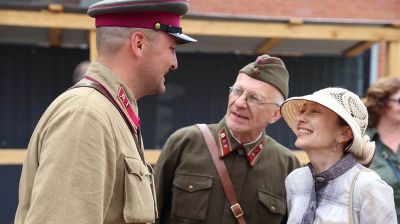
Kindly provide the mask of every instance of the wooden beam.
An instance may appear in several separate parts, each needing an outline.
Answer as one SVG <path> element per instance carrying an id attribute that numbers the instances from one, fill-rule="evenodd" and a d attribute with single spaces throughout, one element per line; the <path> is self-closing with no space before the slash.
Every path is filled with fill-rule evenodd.
<path id="1" fill-rule="evenodd" d="M 360 42 L 355 45 L 344 51 L 343 55 L 347 57 L 353 57 L 358 55 L 371 47 L 375 42 L 369 41 L 363 41 L 361 42 Z"/>
<path id="2" fill-rule="evenodd" d="M 183 19 L 181 23 L 185 33 L 192 35 L 215 36 L 250 37 L 269 38 L 303 39 L 316 40 L 340 40 L 363 41 L 372 41 L 376 42 L 384 40 L 391 41 L 396 41 L 400 40 L 400 30 L 396 28 L 392 27 L 360 26 L 352 25 L 345 26 L 337 25 L 299 24 L 291 24 L 271 23 L 263 21 L 259 22 L 227 21 Z M 0 26 L 32 27 L 43 28 L 78 29 L 90 30 L 95 28 L 94 23 L 94 19 L 85 14 L 71 13 L 53 13 L 47 10 L 36 11 L 10 10 L 0 9 Z"/>
<path id="3" fill-rule="evenodd" d="M 53 28 L 68 29 L 89 30 L 95 28 L 94 19 L 85 14 L 71 13 L 67 13 L 63 12 L 57 13 L 47 10 L 37 11 L 12 10 L 0 9 L 0 25 L 5 26 L 25 27 L 40 28 Z"/>
<path id="4" fill-rule="evenodd" d="M 25 149 L 0 149 L 0 165 L 21 165 L 23 162 L 25 157 L 26 151 Z M 146 149 L 145 152 L 145 157 L 147 162 L 154 165 L 156 163 L 161 152 L 161 150 L 157 149 Z M 304 151 L 300 150 L 293 150 L 292 152 L 294 153 L 302 164 L 305 164 L 309 162 L 309 159 L 307 155 Z"/>
<path id="5" fill-rule="evenodd" d="M 96 31 L 95 29 L 91 29 L 89 32 L 89 38 L 88 43 L 89 41 L 90 56 L 90 60 L 92 61 L 96 61 L 97 59 L 97 55 L 96 38 Z"/>
<path id="6" fill-rule="evenodd" d="M 280 38 L 272 38 L 264 41 L 256 50 L 257 54 L 263 54 L 267 53 L 277 45 L 281 42 L 282 39 Z"/>
<path id="7" fill-rule="evenodd" d="M 392 41 L 388 43 L 388 67 L 388 76 L 395 76 L 400 77 L 400 41 Z"/>
<path id="8" fill-rule="evenodd" d="M 251 22 L 229 21 L 194 20 L 193 20 L 182 20 L 182 25 L 184 32 L 193 35 L 218 36 L 250 37 L 269 38 L 297 39 L 316 40 L 331 40 L 354 41 L 370 41 L 377 42 L 383 40 L 400 40 L 400 30 L 395 28 L 388 27 L 362 26 L 353 26 L 327 25 L 305 24 L 294 25 L 263 22 Z"/>

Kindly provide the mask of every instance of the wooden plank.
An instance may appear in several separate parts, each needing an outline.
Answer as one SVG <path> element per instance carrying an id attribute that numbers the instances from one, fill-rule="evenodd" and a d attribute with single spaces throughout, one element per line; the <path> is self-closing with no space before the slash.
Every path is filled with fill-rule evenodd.
<path id="1" fill-rule="evenodd" d="M 96 61 L 97 59 L 97 55 L 96 38 L 96 31 L 95 29 L 91 29 L 89 32 L 89 38 L 88 43 L 89 41 L 90 56 L 90 60 L 92 61 Z"/>
<path id="2" fill-rule="evenodd" d="M 282 39 L 280 38 L 272 38 L 264 41 L 256 50 L 257 54 L 263 54 L 267 53 L 277 45 L 281 42 Z"/>
<path id="3" fill-rule="evenodd" d="M 25 27 L 40 28 L 51 28 L 70 29 L 87 30 L 95 28 L 94 19 L 85 14 L 73 13 L 67 13 L 63 12 L 57 13 L 50 11 L 46 10 L 38 11 L 16 10 L 12 10 L 0 9 L 0 25 L 5 26 Z"/>
<path id="4" fill-rule="evenodd" d="M 25 149 L 0 149 L 0 165 L 20 165 L 22 164 L 25 157 L 26 151 Z M 147 162 L 154 165 L 156 163 L 161 152 L 161 150 L 157 149 L 146 149 L 145 152 L 145 157 Z M 300 150 L 293 150 L 292 152 L 295 154 L 302 164 L 305 164 L 309 162 L 308 156 L 307 155 L 304 151 Z"/>
<path id="5" fill-rule="evenodd" d="M 353 25 L 338 25 L 304 24 L 290 24 L 272 23 L 264 21 L 256 22 L 232 21 L 227 21 L 207 20 L 201 19 L 197 20 L 184 18 L 181 22 L 184 32 L 190 35 L 217 36 L 249 37 L 270 38 L 302 39 L 317 40 L 333 40 L 372 41 L 376 42 L 384 40 L 391 41 L 396 41 L 400 40 L 400 29 L 393 27 L 359 26 Z M 62 12 L 58 13 L 54 13 L 47 10 L 40 11 L 12 10 L 0 9 L 0 26 L 7 26 L 26 27 L 49 28 L 72 29 L 83 29 L 87 30 L 94 29 L 94 19 L 85 14 L 71 13 Z"/>
<path id="6" fill-rule="evenodd" d="M 344 51 L 343 55 L 347 57 L 353 57 L 358 55 L 371 47 L 376 42 L 368 41 L 363 41 L 361 42 L 360 42 L 355 45 Z"/>
<path id="7" fill-rule="evenodd" d="M 400 30 L 395 28 L 385 27 L 352 26 L 328 25 L 304 24 L 294 25 L 263 22 L 250 22 L 228 21 L 194 20 L 183 20 L 182 25 L 184 28 L 184 32 L 193 35 L 222 36 L 247 37 L 274 38 L 299 39 L 318 40 L 332 40 L 355 41 L 373 41 L 375 42 L 385 40 L 400 40 Z"/>
<path id="8" fill-rule="evenodd" d="M 400 41 L 392 41 L 388 43 L 388 61 L 387 59 L 388 65 L 387 63 L 388 69 L 388 76 L 395 76 L 400 77 Z"/>

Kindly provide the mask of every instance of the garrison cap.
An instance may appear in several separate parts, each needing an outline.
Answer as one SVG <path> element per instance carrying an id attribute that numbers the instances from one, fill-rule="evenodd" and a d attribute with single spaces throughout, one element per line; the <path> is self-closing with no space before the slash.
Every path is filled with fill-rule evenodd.
<path id="1" fill-rule="evenodd" d="M 265 54 L 258 57 L 255 62 L 253 62 L 247 65 L 240 70 L 239 73 L 244 73 L 251 77 L 256 79 L 270 84 L 276 87 L 287 100 L 289 88 L 288 84 L 289 80 L 289 75 L 284 63 L 281 59 L 276 57 L 272 57 L 266 54 Z"/>
<path id="2" fill-rule="evenodd" d="M 96 27 L 108 26 L 121 27 L 144 28 L 164 31 L 177 38 L 179 44 L 183 44 L 196 41 L 196 40 L 182 33 L 182 29 L 180 26 L 180 16 L 186 14 L 189 8 L 188 0 L 102 0 L 90 6 L 88 10 L 88 15 L 95 18 L 96 23 Z"/>

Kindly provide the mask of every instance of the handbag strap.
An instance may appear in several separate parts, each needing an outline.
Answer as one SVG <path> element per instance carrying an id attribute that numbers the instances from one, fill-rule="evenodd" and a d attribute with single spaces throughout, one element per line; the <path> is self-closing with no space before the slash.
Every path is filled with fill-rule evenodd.
<path id="1" fill-rule="evenodd" d="M 349 200 L 348 212 L 349 214 L 349 224 L 353 224 L 353 199 L 355 184 L 358 177 L 361 172 L 368 172 L 371 170 L 365 169 L 361 169 L 363 170 L 359 170 L 354 176 L 352 180 L 350 191 Z"/>
<path id="2" fill-rule="evenodd" d="M 215 140 L 206 124 L 197 124 L 197 125 L 201 131 L 205 141 L 207 145 L 215 166 L 221 181 L 225 194 L 231 206 L 231 210 L 234 216 L 237 220 L 239 224 L 246 224 L 246 221 L 244 219 L 244 214 L 242 209 L 236 197 L 230 177 L 225 164 L 218 154 L 218 148 Z"/>

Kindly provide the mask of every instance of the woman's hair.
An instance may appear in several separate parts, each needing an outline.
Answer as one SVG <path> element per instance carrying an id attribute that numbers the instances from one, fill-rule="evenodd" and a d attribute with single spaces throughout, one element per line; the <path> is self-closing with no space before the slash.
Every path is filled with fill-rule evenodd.
<path id="1" fill-rule="evenodd" d="M 363 101 L 368 110 L 369 118 L 368 127 L 376 127 L 382 115 L 386 111 L 387 107 L 387 102 L 390 96 L 400 90 L 400 77 L 384 77 L 379 79 L 368 88 L 366 95 Z"/>

